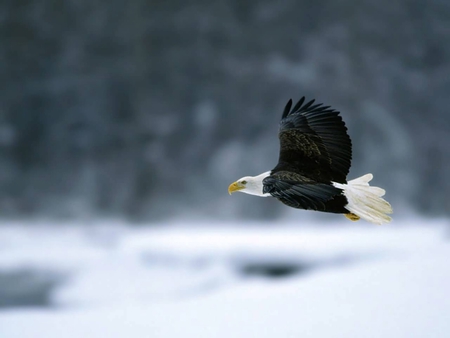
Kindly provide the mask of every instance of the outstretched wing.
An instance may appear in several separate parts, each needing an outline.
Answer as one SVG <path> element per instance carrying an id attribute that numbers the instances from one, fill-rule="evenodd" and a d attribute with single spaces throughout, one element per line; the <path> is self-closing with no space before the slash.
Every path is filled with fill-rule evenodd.
<path id="1" fill-rule="evenodd" d="M 298 174 L 290 172 L 285 172 L 281 171 L 267 177 L 263 181 L 263 193 L 269 193 L 288 206 L 296 208 L 321 211 L 325 211 L 327 206 L 327 202 L 329 202 L 338 196 L 341 196 L 342 190 L 328 184 L 315 182 Z"/>
<path id="2" fill-rule="evenodd" d="M 345 183 L 351 163 L 352 152 L 351 141 L 347 133 L 347 129 L 338 112 L 328 106 L 322 106 L 322 104 L 313 104 L 314 100 L 304 104 L 306 98 L 302 97 L 291 110 L 292 100 L 287 103 L 283 113 L 279 131 L 280 147 L 279 164 L 273 169 L 272 174 L 283 170 L 298 173 L 317 182 L 329 183 L 331 181 Z"/>

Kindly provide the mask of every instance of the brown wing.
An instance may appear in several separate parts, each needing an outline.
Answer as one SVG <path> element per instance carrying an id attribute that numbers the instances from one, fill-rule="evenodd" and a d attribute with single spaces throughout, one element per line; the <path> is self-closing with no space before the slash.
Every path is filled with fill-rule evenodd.
<path id="1" fill-rule="evenodd" d="M 317 182 L 329 183 L 331 181 L 345 183 L 351 163 L 352 152 L 351 141 L 347 133 L 347 129 L 338 112 L 327 106 L 320 104 L 313 105 L 314 100 L 304 104 L 304 96 L 291 110 L 292 100 L 288 102 L 283 113 L 279 131 L 280 147 L 279 163 L 272 172 L 287 171 L 298 173 Z"/>

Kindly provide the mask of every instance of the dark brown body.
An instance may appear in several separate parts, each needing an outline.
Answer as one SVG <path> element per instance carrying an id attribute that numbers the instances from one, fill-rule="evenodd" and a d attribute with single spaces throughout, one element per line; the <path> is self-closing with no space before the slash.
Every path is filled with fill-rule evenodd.
<path id="1" fill-rule="evenodd" d="M 279 138 L 280 142 L 280 153 L 278 165 L 272 170 L 270 175 L 263 180 L 263 192 L 268 193 L 285 204 L 295 208 L 334 213 L 350 213 L 345 207 L 348 202 L 341 189 L 335 187 L 332 182 L 347 184 L 346 178 L 351 164 L 352 150 L 351 141 L 347 133 L 347 129 L 338 112 L 328 107 L 324 107 L 320 104 L 313 105 L 314 100 L 304 104 L 304 97 L 291 109 L 292 101 L 290 100 L 286 106 L 280 124 Z"/>

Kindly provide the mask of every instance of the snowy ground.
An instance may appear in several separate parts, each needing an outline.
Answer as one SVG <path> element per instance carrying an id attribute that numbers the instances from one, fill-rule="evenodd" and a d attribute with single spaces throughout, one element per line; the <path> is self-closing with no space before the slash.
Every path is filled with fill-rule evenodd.
<path id="1" fill-rule="evenodd" d="M 129 227 L 109 221 L 92 225 L 70 225 L 35 224 L 31 226 L 12 222 L 0 225 L 0 337 L 168 337 L 385 337 L 444 337 L 450 337 L 450 227 L 448 221 L 421 222 L 398 221 L 386 226 L 375 226 L 364 222 L 322 225 L 228 223 L 224 224 L 175 224 L 150 227 Z"/>

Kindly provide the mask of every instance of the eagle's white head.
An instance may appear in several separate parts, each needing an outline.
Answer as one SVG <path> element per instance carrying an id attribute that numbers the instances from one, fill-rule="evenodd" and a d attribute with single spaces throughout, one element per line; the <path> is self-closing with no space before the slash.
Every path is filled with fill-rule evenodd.
<path id="1" fill-rule="evenodd" d="M 267 171 L 257 176 L 246 176 L 241 178 L 235 182 L 230 185 L 228 189 L 229 195 L 237 191 L 257 196 L 266 197 L 271 195 L 268 193 L 263 194 L 263 182 L 262 184 L 263 179 L 270 175 L 271 171 Z"/>

